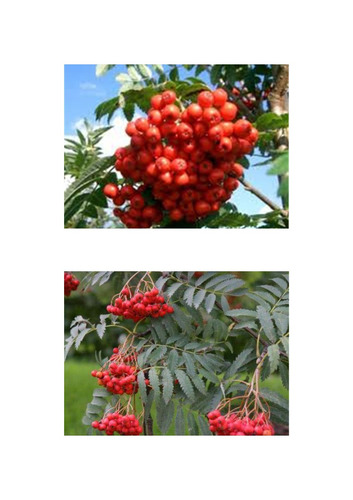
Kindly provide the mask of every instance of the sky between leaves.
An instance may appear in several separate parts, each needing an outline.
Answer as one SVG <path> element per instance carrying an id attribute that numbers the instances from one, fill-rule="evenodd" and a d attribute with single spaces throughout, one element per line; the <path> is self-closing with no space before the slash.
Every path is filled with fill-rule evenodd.
<path id="1" fill-rule="evenodd" d="M 75 135 L 75 129 L 83 127 L 83 119 L 87 118 L 92 124 L 99 126 L 106 126 L 106 118 L 96 123 L 94 111 L 98 104 L 117 95 L 121 84 L 114 79 L 119 72 L 126 72 L 126 67 L 122 65 L 117 66 L 103 76 L 97 78 L 95 72 L 95 65 L 65 65 L 64 71 L 65 75 L 64 89 L 65 93 L 64 106 L 64 131 L 65 137 Z M 114 116 L 110 124 L 114 127 L 104 135 L 100 145 L 105 155 L 112 155 L 117 147 L 127 145 L 127 137 L 124 131 L 127 121 L 120 109 Z M 246 180 L 252 184 L 274 201 L 280 205 L 280 200 L 277 194 L 277 177 L 265 174 L 270 166 L 249 167 L 245 175 Z M 231 200 L 237 207 L 240 212 L 251 214 L 264 213 L 270 210 L 262 201 L 246 191 L 241 185 L 234 193 Z M 199 77 L 212 88 L 207 72 L 202 72 Z M 188 76 L 193 76 L 193 72 L 188 72 L 182 68 L 179 72 L 181 80 Z M 251 165 L 261 162 L 261 156 L 248 157 Z M 255 150 L 255 156 L 260 154 Z"/>

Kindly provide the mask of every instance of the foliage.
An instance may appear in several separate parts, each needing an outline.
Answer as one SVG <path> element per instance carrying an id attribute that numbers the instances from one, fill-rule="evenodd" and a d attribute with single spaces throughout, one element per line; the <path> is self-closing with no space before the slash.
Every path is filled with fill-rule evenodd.
<path id="1" fill-rule="evenodd" d="M 227 90 L 229 97 L 239 108 L 241 115 L 253 122 L 260 132 L 258 143 L 258 150 L 263 158 L 256 166 L 271 165 L 269 175 L 277 175 L 279 182 L 278 195 L 282 197 L 284 208 L 288 209 L 288 154 L 280 152 L 277 148 L 278 133 L 288 128 L 288 114 L 277 115 L 270 110 L 267 96 L 276 83 L 278 65 L 186 65 L 182 66 L 192 75 L 180 80 L 180 65 L 150 65 L 136 64 L 126 66 L 126 71 L 117 73 L 116 80 L 120 86 L 118 95 L 107 100 L 98 105 L 95 111 L 96 120 L 106 119 L 109 124 L 116 111 L 121 109 L 127 120 L 131 120 L 137 111 L 144 112 L 148 110 L 152 96 L 166 89 L 172 89 L 176 91 L 181 104 L 186 105 L 196 100 L 197 92 L 208 88 L 203 78 L 209 80 L 213 86 L 222 87 Z M 104 157 L 98 145 L 102 136 L 110 127 L 93 128 L 86 122 L 86 133 L 77 130 L 77 140 L 66 139 L 65 173 L 76 180 L 67 188 L 65 195 L 65 227 L 124 227 L 121 223 L 117 222 L 104 210 L 107 206 L 107 201 L 102 192 L 102 185 L 111 182 L 121 184 L 114 170 L 114 158 Z M 288 227 L 288 217 L 279 209 L 274 209 L 268 214 L 253 216 L 240 213 L 228 204 L 210 217 L 191 225 L 170 222 L 166 219 L 161 223 L 160 228 L 176 227 L 208 227 L 212 228 L 225 227 L 233 228 L 237 227 L 282 228 Z M 100 77 L 117 66 L 113 65 L 97 65 L 96 75 Z M 245 159 L 243 166 L 248 169 L 250 163 Z"/>
<path id="2" fill-rule="evenodd" d="M 161 433 L 166 434 L 173 424 L 177 433 L 209 434 L 205 415 L 217 406 L 221 399 L 244 395 L 250 377 L 257 371 L 261 374 L 261 380 L 265 381 L 271 374 L 279 374 L 284 387 L 288 388 L 289 351 L 288 347 L 289 325 L 289 286 L 288 275 L 282 274 L 272 278 L 268 283 L 249 290 L 244 281 L 233 273 L 215 272 L 196 273 L 192 272 L 166 272 L 156 273 L 155 285 L 174 308 L 174 313 L 158 319 L 148 318 L 136 324 L 109 314 L 101 314 L 95 324 L 81 316 L 76 317 L 71 321 L 70 334 L 65 341 L 65 356 L 73 348 L 78 349 L 89 333 L 96 334 L 100 340 L 109 333 L 111 328 L 123 334 L 125 343 L 130 341 L 132 350 L 137 353 L 139 392 L 144 408 L 144 420 L 148 419 L 152 411 Z M 101 387 L 97 387 L 87 408 L 83 422 L 87 425 L 100 418 L 104 412 L 113 408 L 117 401 L 117 396 L 111 394 Z M 261 386 L 261 397 L 271 410 L 271 420 L 276 424 L 288 425 L 288 401 L 280 395 Z M 103 286 L 117 274 L 112 272 L 88 273 L 85 282 L 86 287 Z M 240 297 L 245 298 L 249 307 L 233 308 L 233 301 Z M 138 281 L 142 273 L 125 273 L 132 283 Z M 107 361 L 99 351 L 96 355 L 96 362 L 102 366 Z M 147 372 L 151 387 L 146 389 L 143 374 Z M 185 409 L 193 414 L 185 414 Z"/>

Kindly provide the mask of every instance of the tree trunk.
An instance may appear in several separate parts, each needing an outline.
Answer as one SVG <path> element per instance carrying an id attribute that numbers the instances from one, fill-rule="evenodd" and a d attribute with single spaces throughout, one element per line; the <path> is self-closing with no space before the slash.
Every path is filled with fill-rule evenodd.
<path id="1" fill-rule="evenodd" d="M 274 86 L 268 97 L 270 105 L 271 111 L 279 115 L 288 113 L 288 97 L 289 75 L 289 65 L 280 65 L 273 68 L 276 73 Z M 275 142 L 276 150 L 280 152 L 287 150 L 289 146 L 289 133 L 288 128 L 284 129 L 281 129 L 277 132 Z M 288 199 L 282 196 L 282 204 L 284 209 L 288 209 Z M 287 174 L 278 176 L 279 186 L 282 182 Z"/>

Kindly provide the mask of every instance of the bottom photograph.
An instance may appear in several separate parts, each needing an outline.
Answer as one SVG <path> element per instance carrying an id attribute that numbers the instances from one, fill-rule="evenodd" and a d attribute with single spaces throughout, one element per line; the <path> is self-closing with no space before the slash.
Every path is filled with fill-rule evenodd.
<path id="1" fill-rule="evenodd" d="M 177 272 L 115 271 L 85 272 L 65 271 L 64 276 L 65 318 L 64 364 L 65 387 L 64 435 L 127 436 L 149 435 L 266 436 L 289 435 L 289 272 L 213 272 L 191 271 Z"/>

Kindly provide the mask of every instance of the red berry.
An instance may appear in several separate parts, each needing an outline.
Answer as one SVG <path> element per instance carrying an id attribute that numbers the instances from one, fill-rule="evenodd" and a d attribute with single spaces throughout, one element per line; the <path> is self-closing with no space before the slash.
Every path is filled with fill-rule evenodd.
<path id="1" fill-rule="evenodd" d="M 114 198 L 118 195 L 119 191 L 119 189 L 117 185 L 110 183 L 108 184 L 106 184 L 103 189 L 103 192 L 105 196 L 110 198 Z"/>
<path id="2" fill-rule="evenodd" d="M 213 106 L 214 101 L 214 97 L 211 91 L 202 91 L 198 96 L 198 104 L 203 108 L 205 108 Z"/>

